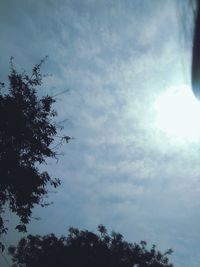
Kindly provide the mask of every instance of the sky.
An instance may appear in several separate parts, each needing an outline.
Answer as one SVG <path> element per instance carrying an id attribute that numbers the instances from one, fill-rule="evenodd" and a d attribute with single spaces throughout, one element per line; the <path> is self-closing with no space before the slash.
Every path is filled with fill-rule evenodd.
<path id="1" fill-rule="evenodd" d="M 95 231 L 99 224 L 104 224 L 107 228 L 122 233 L 125 239 L 131 242 L 147 241 L 149 245 L 155 244 L 163 252 L 169 248 L 174 250 L 171 260 L 176 267 L 199 267 L 200 259 L 200 130 L 198 123 L 200 104 L 193 96 L 190 84 L 192 13 L 191 1 L 157 0 L 57 0 L 43 0 L 39 1 L 27 0 L 14 1 L 8 0 L 0 0 L 0 30 L 1 34 L 0 49 L 1 54 L 0 67 L 0 80 L 5 81 L 9 72 L 9 60 L 12 55 L 17 69 L 31 71 L 32 67 L 48 54 L 48 59 L 42 67 L 42 72 L 50 75 L 44 79 L 43 87 L 38 89 L 38 95 L 56 95 L 56 103 L 54 107 L 58 114 L 57 121 L 65 127 L 61 133 L 75 137 L 69 144 L 64 144 L 58 151 L 60 155 L 58 161 L 50 161 L 41 168 L 49 171 L 53 177 L 60 177 L 62 184 L 55 192 L 49 192 L 49 201 L 54 203 L 45 209 L 35 207 L 32 217 L 41 217 L 39 221 L 33 219 L 28 227 L 29 233 L 36 234 L 54 233 L 58 235 L 65 234 L 70 226 Z M 8 212 L 11 227 L 8 234 L 4 237 L 8 245 L 15 244 L 20 237 L 13 229 L 17 218 Z M 0 254 L 0 263 L 2 267 L 8 266 Z M 64 94 L 59 93 L 69 89 Z"/>

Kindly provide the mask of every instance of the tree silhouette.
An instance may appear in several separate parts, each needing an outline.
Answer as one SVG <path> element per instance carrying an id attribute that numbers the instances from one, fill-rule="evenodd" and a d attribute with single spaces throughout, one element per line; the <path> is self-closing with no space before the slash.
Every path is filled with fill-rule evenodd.
<path id="1" fill-rule="evenodd" d="M 2 217 L 5 210 L 5 206 L 8 205 L 9 209 L 18 216 L 20 220 L 20 224 L 15 227 L 20 231 L 26 231 L 26 224 L 29 222 L 34 205 L 38 204 L 42 206 L 49 205 L 44 200 L 48 193 L 47 186 L 48 184 L 56 188 L 60 184 L 60 180 L 51 178 L 47 171 L 41 172 L 38 168 L 40 164 L 45 162 L 46 158 L 56 158 L 56 151 L 50 147 L 55 138 L 58 130 L 56 124 L 51 120 L 56 116 L 56 112 L 52 109 L 52 105 L 55 101 L 52 96 L 47 95 L 43 97 L 39 98 L 36 92 L 37 87 L 42 85 L 42 75 L 40 69 L 45 59 L 41 60 L 41 62 L 33 67 L 31 75 L 29 75 L 25 72 L 20 73 L 16 71 L 13 65 L 12 58 L 10 64 L 11 70 L 8 77 L 9 85 L 7 93 L 1 93 L 5 87 L 5 83 L 0 83 L 0 114 L 1 118 L 0 129 L 0 235 L 8 230 Z"/>
<path id="2" fill-rule="evenodd" d="M 9 247 L 9 254 L 12 256 L 13 266 L 20 267 L 42 267 L 46 266 L 51 267 L 67 267 L 65 266 L 74 267 L 151 267 L 174 267 L 169 261 L 168 256 L 172 253 L 171 249 L 163 253 L 157 250 L 154 244 L 148 251 L 146 241 L 141 241 L 140 244 L 126 242 L 121 234 L 113 232 L 109 235 L 104 225 L 99 225 L 97 234 L 89 231 L 84 231 L 74 228 L 70 228 L 67 238 L 63 236 L 58 238 L 53 234 L 43 236 L 35 235 L 37 236 L 30 235 L 20 240 L 17 247 L 13 246 Z"/>

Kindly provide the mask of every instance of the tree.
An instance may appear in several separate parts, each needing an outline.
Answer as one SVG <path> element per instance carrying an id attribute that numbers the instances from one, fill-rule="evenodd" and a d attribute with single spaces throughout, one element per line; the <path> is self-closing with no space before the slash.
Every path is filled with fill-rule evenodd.
<path id="1" fill-rule="evenodd" d="M 76 267 L 152 267 L 174 267 L 169 261 L 168 257 L 172 252 L 172 250 L 168 250 L 164 254 L 157 250 L 154 244 L 148 251 L 146 241 L 141 241 L 140 244 L 126 242 L 121 234 L 113 232 L 109 235 L 104 225 L 99 225 L 97 234 L 89 231 L 84 231 L 74 228 L 70 228 L 67 238 L 63 236 L 58 238 L 53 234 L 43 236 L 35 235 L 37 236 L 29 235 L 25 238 L 22 238 L 19 242 L 17 247 L 13 246 L 9 247 L 9 254 L 12 256 L 13 266 L 20 267 L 45 267 L 43 266 L 54 267 L 58 266 L 61 267 L 71 266 Z"/>
<path id="2" fill-rule="evenodd" d="M 3 218 L 3 214 L 5 210 L 5 205 L 8 205 L 9 209 L 18 216 L 20 220 L 20 224 L 15 227 L 20 231 L 26 231 L 26 226 L 31 217 L 32 209 L 36 204 L 43 206 L 49 205 L 44 200 L 48 193 L 47 186 L 50 185 L 56 187 L 60 184 L 60 180 L 56 178 L 54 179 L 50 176 L 48 172 L 40 172 L 39 165 L 45 162 L 46 158 L 56 158 L 56 151 L 51 146 L 56 136 L 58 128 L 52 120 L 56 116 L 56 112 L 52 109 L 52 105 L 55 101 L 53 97 L 48 95 L 39 98 L 36 92 L 37 87 L 42 85 L 42 76 L 40 69 L 45 59 L 41 60 L 41 62 L 33 67 L 31 75 L 29 75 L 25 72 L 20 73 L 16 71 L 13 65 L 13 60 L 11 57 L 11 71 L 8 77 L 9 83 L 9 87 L 6 94 L 1 93 L 5 87 L 5 83 L 0 83 L 0 114 L 1 118 L 0 129 L 0 235 L 7 231 Z M 71 137 L 65 137 L 67 142 Z"/>

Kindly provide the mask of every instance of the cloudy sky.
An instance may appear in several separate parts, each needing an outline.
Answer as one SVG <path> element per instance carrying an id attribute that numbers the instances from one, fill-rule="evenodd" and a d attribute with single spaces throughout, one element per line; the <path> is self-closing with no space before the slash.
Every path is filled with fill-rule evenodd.
<path id="1" fill-rule="evenodd" d="M 33 220 L 28 228 L 29 232 L 43 234 L 54 232 L 59 235 L 67 233 L 67 227 L 74 226 L 95 231 L 98 224 L 104 224 L 110 230 L 120 231 L 128 241 L 132 242 L 147 241 L 149 245 L 155 244 L 163 251 L 171 247 L 175 252 L 171 258 L 176 267 L 199 267 L 200 257 L 200 129 L 199 125 L 200 105 L 193 96 L 190 85 L 191 31 L 192 6 L 186 1 L 170 0 L 60 0 L 56 1 L 48 0 L 35 1 L 31 0 L 0 0 L 0 31 L 1 35 L 0 48 L 1 55 L 0 66 L 0 80 L 4 81 L 9 71 L 9 58 L 14 56 L 17 69 L 30 71 L 33 65 L 46 55 L 50 56 L 41 71 L 52 75 L 44 80 L 43 88 L 39 89 L 39 94 L 55 95 L 67 89 L 68 92 L 56 96 L 57 121 L 64 126 L 63 132 L 76 138 L 59 149 L 60 156 L 58 162 L 50 161 L 48 166 L 44 166 L 53 176 L 61 177 L 62 185 L 49 195 L 49 200 L 55 203 L 46 209 L 35 208 L 33 216 L 41 218 L 40 222 Z M 5 239 L 8 244 L 13 244 L 19 237 L 11 228 Z M 12 225 L 15 220 L 14 215 L 8 214 Z M 1 257 L 1 266 L 7 266 Z"/>

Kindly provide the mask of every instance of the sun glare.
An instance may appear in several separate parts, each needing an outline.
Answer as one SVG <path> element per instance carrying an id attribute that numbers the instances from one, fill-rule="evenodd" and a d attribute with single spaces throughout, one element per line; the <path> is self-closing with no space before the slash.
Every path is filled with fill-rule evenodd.
<path id="1" fill-rule="evenodd" d="M 156 128 L 168 135 L 169 138 L 174 140 L 177 142 L 193 142 L 200 141 L 200 101 L 197 100 L 193 94 L 191 89 L 187 86 L 178 86 L 174 87 L 170 87 L 166 92 L 159 96 L 155 103 L 156 116 L 155 125 L 156 123 Z"/>

